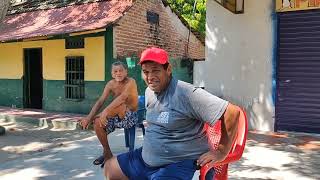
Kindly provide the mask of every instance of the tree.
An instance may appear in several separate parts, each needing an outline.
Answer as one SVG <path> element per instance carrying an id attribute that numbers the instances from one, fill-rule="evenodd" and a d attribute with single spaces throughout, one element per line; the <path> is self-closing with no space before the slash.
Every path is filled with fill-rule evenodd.
<path id="1" fill-rule="evenodd" d="M 206 20 L 206 0 L 167 0 L 167 1 L 172 9 L 178 12 L 189 24 L 193 29 L 197 31 L 198 31 L 204 38 L 206 29 L 205 30 Z M 195 1 L 197 1 L 195 9 L 193 9 Z"/>
<path id="2" fill-rule="evenodd" d="M 0 25 L 1 23 L 4 18 L 6 14 L 10 4 L 10 0 L 0 0 Z"/>

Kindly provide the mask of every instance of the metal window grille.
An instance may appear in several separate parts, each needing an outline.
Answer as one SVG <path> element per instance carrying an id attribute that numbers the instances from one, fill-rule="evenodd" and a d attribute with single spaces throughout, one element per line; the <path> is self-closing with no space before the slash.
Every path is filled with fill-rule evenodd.
<path id="1" fill-rule="evenodd" d="M 84 38 L 77 38 L 74 37 L 70 38 L 66 38 L 65 41 L 65 49 L 75 49 L 84 48 L 85 44 L 84 42 Z"/>
<path id="2" fill-rule="evenodd" d="M 74 57 L 66 57 L 66 69 L 65 92 L 65 97 L 66 99 L 75 100 L 79 100 L 84 99 L 85 95 L 84 88 L 84 57 L 82 56 L 76 56 Z"/>

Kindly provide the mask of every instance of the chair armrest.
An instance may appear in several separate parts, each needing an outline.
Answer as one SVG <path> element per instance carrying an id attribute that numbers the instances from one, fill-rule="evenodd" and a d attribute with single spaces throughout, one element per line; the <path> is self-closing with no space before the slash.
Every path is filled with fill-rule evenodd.
<path id="1" fill-rule="evenodd" d="M 205 174 L 211 169 L 218 166 L 231 163 L 239 160 L 242 156 L 243 149 L 241 149 L 241 147 L 237 145 L 234 151 L 233 152 L 228 154 L 228 155 L 223 161 L 212 164 L 208 163 L 201 167 L 200 172 L 201 170 L 201 173 Z"/>

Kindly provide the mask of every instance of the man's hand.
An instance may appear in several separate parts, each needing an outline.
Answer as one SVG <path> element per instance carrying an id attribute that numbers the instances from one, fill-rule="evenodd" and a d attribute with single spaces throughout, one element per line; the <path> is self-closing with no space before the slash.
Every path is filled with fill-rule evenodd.
<path id="1" fill-rule="evenodd" d="M 215 151 L 210 151 L 201 155 L 197 161 L 197 165 L 203 166 L 208 163 L 212 164 L 223 161 L 226 157 L 228 153 L 225 153 L 218 150 L 213 150 Z"/>
<path id="2" fill-rule="evenodd" d="M 105 113 L 101 113 L 101 115 L 99 119 L 100 125 L 100 127 L 105 127 L 107 124 L 107 117 Z"/>
<path id="3" fill-rule="evenodd" d="M 83 130 L 84 129 L 88 129 L 89 123 L 91 122 L 89 118 L 86 117 L 86 118 L 81 119 L 79 122 L 79 123 Z"/>

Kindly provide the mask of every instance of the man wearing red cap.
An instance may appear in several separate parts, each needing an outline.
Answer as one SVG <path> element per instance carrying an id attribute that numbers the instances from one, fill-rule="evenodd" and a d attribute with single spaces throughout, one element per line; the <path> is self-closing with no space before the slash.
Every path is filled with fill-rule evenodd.
<path id="1" fill-rule="evenodd" d="M 158 48 L 149 48 L 142 52 L 139 64 L 141 65 L 142 69 L 143 78 L 148 86 L 145 93 L 146 101 L 146 118 L 148 126 L 142 147 L 133 151 L 119 155 L 107 161 L 105 168 L 105 175 L 110 179 L 130 179 L 134 180 L 157 179 L 176 179 L 189 180 L 193 178 L 194 173 L 198 167 L 210 162 L 213 163 L 221 161 L 226 157 L 231 148 L 237 129 L 237 120 L 240 113 L 234 105 L 186 82 L 180 81 L 172 77 L 172 68 L 168 60 L 168 55 L 165 50 Z M 219 118 L 222 122 L 222 138 L 217 151 L 210 151 L 207 139 L 203 128 L 205 123 L 214 124 Z"/>

